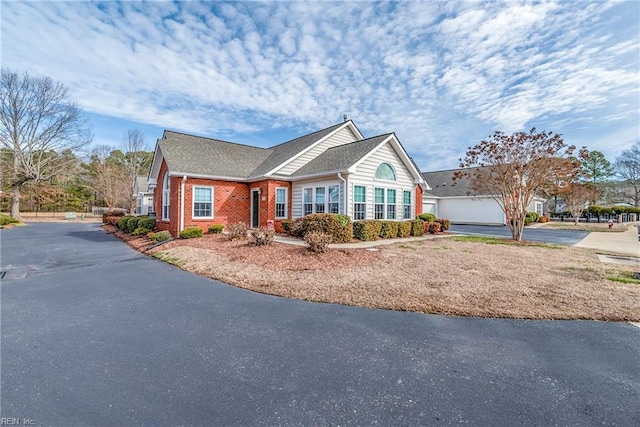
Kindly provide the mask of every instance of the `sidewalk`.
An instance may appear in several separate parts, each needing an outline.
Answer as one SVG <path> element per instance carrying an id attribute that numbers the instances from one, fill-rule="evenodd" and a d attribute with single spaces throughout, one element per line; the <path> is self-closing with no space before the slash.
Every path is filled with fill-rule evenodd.
<path id="1" fill-rule="evenodd" d="M 628 230 L 624 232 L 616 232 L 612 233 L 602 232 L 592 232 L 581 241 L 573 246 L 595 249 L 617 253 L 636 257 L 640 257 L 640 242 L 638 239 L 638 231 L 637 227 L 640 223 L 632 223 L 628 225 Z"/>

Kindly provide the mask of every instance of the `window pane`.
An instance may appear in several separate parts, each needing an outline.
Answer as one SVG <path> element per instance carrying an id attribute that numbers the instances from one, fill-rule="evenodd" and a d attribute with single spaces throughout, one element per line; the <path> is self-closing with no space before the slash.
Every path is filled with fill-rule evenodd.
<path id="1" fill-rule="evenodd" d="M 303 197 L 304 203 L 311 203 L 312 201 L 312 188 L 305 188 L 303 191 Z"/>
<path id="2" fill-rule="evenodd" d="M 395 173 L 392 167 L 392 166 L 387 163 L 383 163 L 378 166 L 378 167 L 375 173 L 375 178 L 378 179 L 382 179 L 386 180 L 395 181 L 396 179 Z"/>
<path id="3" fill-rule="evenodd" d="M 211 202 L 211 188 L 195 187 L 194 188 L 194 201 L 197 202 Z"/>
<path id="4" fill-rule="evenodd" d="M 316 190 L 316 203 L 324 203 L 325 201 L 325 188 L 323 187 L 317 187 Z"/>
<path id="5" fill-rule="evenodd" d="M 286 203 L 286 189 L 284 188 L 277 188 L 276 191 L 276 203 Z"/>
<path id="6" fill-rule="evenodd" d="M 331 186 L 329 187 L 328 188 L 328 198 L 330 203 L 335 203 L 339 201 L 339 186 Z"/>
<path id="7" fill-rule="evenodd" d="M 384 203 L 384 189 L 380 188 L 375 188 L 375 203 Z"/>
<path id="8" fill-rule="evenodd" d="M 392 189 L 388 189 L 387 192 L 387 203 L 391 204 L 395 204 L 396 202 L 396 190 Z"/>
<path id="9" fill-rule="evenodd" d="M 354 202 L 359 203 L 365 203 L 366 201 L 366 188 L 363 186 L 354 186 Z"/>
<path id="10" fill-rule="evenodd" d="M 406 205 L 410 205 L 411 203 L 411 192 L 409 191 L 404 191 L 403 194 L 403 203 Z"/>

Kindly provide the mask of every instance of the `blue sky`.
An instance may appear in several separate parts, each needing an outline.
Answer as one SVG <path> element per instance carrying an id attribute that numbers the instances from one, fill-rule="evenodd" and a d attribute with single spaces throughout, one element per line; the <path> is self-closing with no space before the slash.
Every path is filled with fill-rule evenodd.
<path id="1" fill-rule="evenodd" d="M 611 162 L 640 138 L 640 2 L 570 1 L 526 2 L 137 2 L 3 2 L 1 6 L 2 67 L 50 77 L 65 84 L 93 123 L 95 144 L 119 145 L 127 129 L 141 129 L 152 149 L 163 128 L 266 147 L 338 123 L 346 113 L 366 137 L 393 131 L 423 171 L 456 168 L 467 149 L 498 129 L 508 133 L 534 127 L 563 134 L 567 143 L 602 151 Z"/>

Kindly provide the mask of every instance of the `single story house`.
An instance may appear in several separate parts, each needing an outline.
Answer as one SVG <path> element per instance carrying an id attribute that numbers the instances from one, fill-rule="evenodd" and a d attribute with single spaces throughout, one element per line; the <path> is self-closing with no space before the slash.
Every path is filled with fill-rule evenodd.
<path id="1" fill-rule="evenodd" d="M 140 215 L 148 215 L 154 212 L 153 203 L 153 191 L 149 187 L 146 176 L 136 176 L 133 185 L 133 192 L 132 197 L 136 200 L 135 214 Z"/>
<path id="2" fill-rule="evenodd" d="M 466 177 L 454 180 L 454 173 L 458 171 L 464 171 L 464 169 L 446 170 L 421 173 L 430 190 L 423 192 L 423 212 L 433 213 L 437 216 L 449 219 L 452 223 L 467 224 L 506 225 L 506 217 L 501 207 L 490 195 L 476 194 L 471 185 L 470 179 Z M 527 211 L 536 212 L 541 216 L 543 213 L 543 205 L 546 199 L 535 197 L 527 207 Z"/>
<path id="3" fill-rule="evenodd" d="M 198 226 L 206 230 L 208 225 L 244 222 L 253 228 L 273 224 L 279 230 L 283 219 L 295 219 L 311 213 L 339 213 L 349 215 L 353 220 L 366 219 L 410 220 L 422 212 L 423 191 L 429 190 L 419 170 L 402 146 L 393 132 L 365 139 L 352 121 L 345 118 L 343 122 L 268 148 L 262 148 L 166 130 L 157 142 L 148 178 L 153 197 L 158 230 L 167 230 L 174 236 L 186 227 Z"/>

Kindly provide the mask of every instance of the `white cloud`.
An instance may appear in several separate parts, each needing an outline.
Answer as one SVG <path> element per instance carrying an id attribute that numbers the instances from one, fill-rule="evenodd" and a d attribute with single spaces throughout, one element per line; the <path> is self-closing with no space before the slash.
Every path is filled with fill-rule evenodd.
<path id="1" fill-rule="evenodd" d="M 340 120 L 343 113 L 349 114 L 366 134 L 395 131 L 421 167 L 455 167 L 466 148 L 499 128 L 508 132 L 536 126 L 562 126 L 555 130 L 566 135 L 583 134 L 585 125 L 598 135 L 613 133 L 628 135 L 637 132 L 640 46 L 637 3 L 551 2 L 534 3 L 338 2 L 258 2 L 242 3 L 208 2 L 95 3 L 81 2 L 4 2 L 2 18 L 2 65 L 51 77 L 66 84 L 83 108 L 91 112 L 159 126 L 215 136 L 247 134 L 277 127 L 302 131 L 318 129 Z"/>

